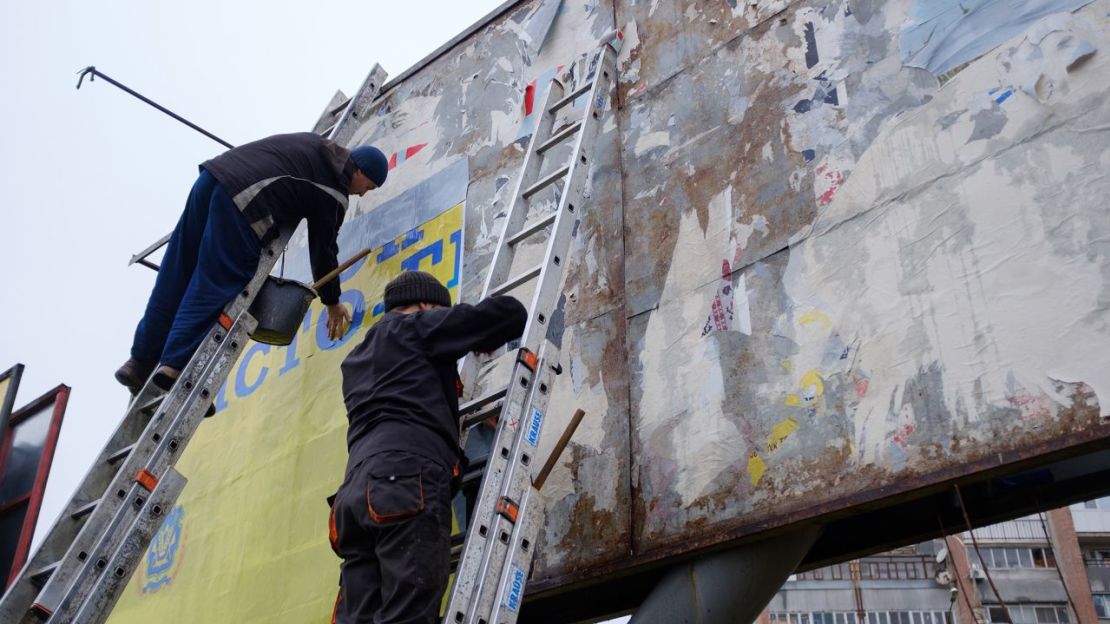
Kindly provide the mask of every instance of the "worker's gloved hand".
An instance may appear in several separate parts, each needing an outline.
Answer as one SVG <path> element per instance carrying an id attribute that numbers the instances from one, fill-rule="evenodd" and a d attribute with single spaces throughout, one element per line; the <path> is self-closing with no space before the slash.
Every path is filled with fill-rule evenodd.
<path id="1" fill-rule="evenodd" d="M 327 327 L 329 339 L 337 340 L 343 337 L 349 326 L 352 319 L 351 315 L 346 306 L 341 303 L 327 306 Z"/>

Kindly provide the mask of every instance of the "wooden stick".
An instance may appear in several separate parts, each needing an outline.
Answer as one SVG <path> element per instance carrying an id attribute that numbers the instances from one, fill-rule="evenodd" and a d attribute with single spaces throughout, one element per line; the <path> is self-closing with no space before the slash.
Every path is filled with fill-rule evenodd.
<path id="1" fill-rule="evenodd" d="M 356 262 L 368 255 L 372 252 L 372 248 L 365 248 L 357 253 L 320 279 L 311 285 L 313 289 L 317 290 L 325 284 L 333 279 Z"/>
<path id="2" fill-rule="evenodd" d="M 581 421 L 585 413 L 582 409 L 577 409 L 569 423 L 548 458 L 534 483 L 534 488 L 538 490 L 542 487 Z"/>

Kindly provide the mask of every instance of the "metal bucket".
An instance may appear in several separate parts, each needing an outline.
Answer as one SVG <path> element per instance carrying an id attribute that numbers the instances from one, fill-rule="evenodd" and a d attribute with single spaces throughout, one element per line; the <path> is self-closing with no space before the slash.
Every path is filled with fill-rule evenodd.
<path id="1" fill-rule="evenodd" d="M 269 276 L 252 303 L 249 312 L 259 323 L 250 337 L 254 340 L 261 343 L 283 346 L 290 344 L 302 322 L 311 302 L 317 296 L 314 290 L 297 281 Z"/>

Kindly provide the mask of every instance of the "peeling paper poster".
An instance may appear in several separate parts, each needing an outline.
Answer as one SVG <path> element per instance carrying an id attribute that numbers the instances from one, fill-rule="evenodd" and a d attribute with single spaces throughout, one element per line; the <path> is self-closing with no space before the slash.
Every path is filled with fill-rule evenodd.
<path id="1" fill-rule="evenodd" d="M 901 60 L 905 65 L 927 69 L 936 76 L 981 56 L 1008 39 L 1020 33 L 1045 16 L 1054 13 L 1075 11 L 1093 0 L 916 0 L 910 12 L 909 18 L 902 28 L 899 39 Z"/>

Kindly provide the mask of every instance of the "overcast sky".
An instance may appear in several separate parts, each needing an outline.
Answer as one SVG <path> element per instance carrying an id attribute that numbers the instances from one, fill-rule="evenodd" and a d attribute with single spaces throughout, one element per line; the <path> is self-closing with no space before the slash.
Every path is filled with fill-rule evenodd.
<path id="1" fill-rule="evenodd" d="M 110 2 L 7 2 L 0 5 L 0 168 L 0 266 L 3 290 L 0 312 L 0 372 L 19 362 L 26 366 L 16 405 L 22 405 L 62 382 L 73 388 L 36 538 L 49 527 L 122 416 L 129 396 L 111 375 L 128 356 L 131 338 L 153 282 L 155 272 L 126 263 L 132 255 L 174 228 L 199 164 L 224 148 L 100 80 L 76 90 L 77 72 L 89 64 L 235 145 L 276 133 L 309 130 L 337 89 L 352 95 L 376 61 L 394 77 L 503 3 L 499 0 L 318 1 L 161 2 L 118 0 Z"/>

